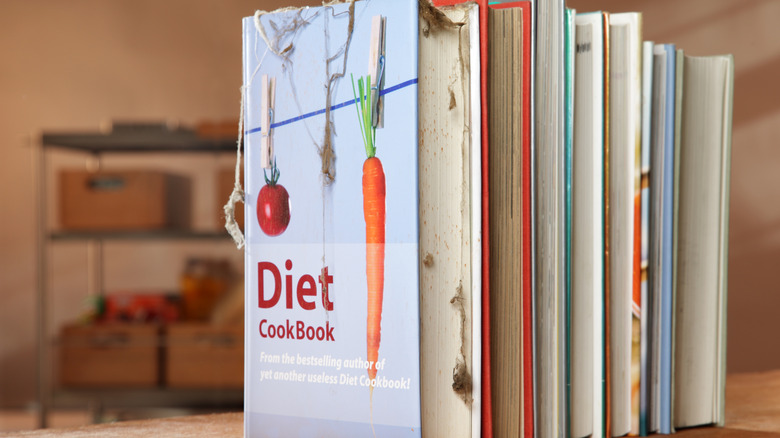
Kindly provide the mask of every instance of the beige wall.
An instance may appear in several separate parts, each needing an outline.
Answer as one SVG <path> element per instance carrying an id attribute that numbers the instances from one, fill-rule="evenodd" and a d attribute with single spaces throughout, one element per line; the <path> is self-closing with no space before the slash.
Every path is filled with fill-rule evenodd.
<path id="1" fill-rule="evenodd" d="M 32 147 L 43 129 L 92 129 L 109 119 L 154 120 L 178 120 L 184 123 L 237 117 L 241 76 L 241 18 L 256 10 L 317 1 L 120 0 L 26 1 L 4 1 L 0 21 L 0 224 L 0 405 L 21 404 L 33 399 L 35 352 L 35 161 Z M 774 146 L 780 134 L 780 34 L 775 23 L 780 14 L 780 2 L 733 0 L 569 0 L 569 5 L 579 10 L 644 11 L 645 38 L 660 42 L 674 42 L 691 54 L 733 53 L 737 62 L 732 164 L 729 297 L 729 372 L 780 368 L 780 349 L 775 339 L 780 330 L 780 290 L 773 276 L 780 265 L 780 149 Z M 175 288 L 183 256 L 212 252 L 209 246 L 122 243 L 107 246 L 107 289 Z M 82 243 L 58 243 L 51 248 L 51 298 L 50 325 L 53 330 L 82 311 L 87 288 L 87 249 Z M 153 159 L 121 158 L 107 163 L 113 166 L 165 166 L 198 177 L 196 191 L 203 195 L 195 201 L 196 227 L 204 229 L 218 227 L 211 215 L 213 190 L 211 173 L 218 165 L 230 165 L 230 157 L 185 160 L 176 156 L 159 156 Z M 58 153 L 52 157 L 53 167 L 82 165 L 82 159 Z M 240 261 L 240 254 L 226 244 L 215 252 Z"/>

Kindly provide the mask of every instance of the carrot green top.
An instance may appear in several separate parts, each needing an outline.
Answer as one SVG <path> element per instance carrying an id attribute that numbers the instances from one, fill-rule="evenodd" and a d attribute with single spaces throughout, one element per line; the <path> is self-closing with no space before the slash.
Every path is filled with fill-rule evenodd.
<path id="1" fill-rule="evenodd" d="M 359 76 L 357 91 L 355 88 L 354 78 L 351 74 L 353 92 L 357 114 L 366 152 L 368 158 L 374 157 L 376 153 L 375 137 L 376 129 L 373 125 L 372 120 L 372 95 L 371 97 L 372 90 L 370 86 L 371 77 L 369 74 L 365 79 Z"/>

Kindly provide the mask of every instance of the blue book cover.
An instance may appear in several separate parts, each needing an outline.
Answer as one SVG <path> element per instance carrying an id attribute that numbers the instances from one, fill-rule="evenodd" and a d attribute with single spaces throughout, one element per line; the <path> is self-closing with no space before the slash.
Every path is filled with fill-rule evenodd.
<path id="1" fill-rule="evenodd" d="M 373 1 L 256 14 L 243 20 L 246 245 L 245 260 L 245 437 L 333 436 L 420 436 L 419 286 L 417 152 L 417 84 L 418 16 L 417 1 Z M 371 37 L 378 16 L 383 26 L 379 41 Z"/>
<path id="2" fill-rule="evenodd" d="M 672 433 L 671 414 L 672 393 L 673 295 L 673 226 L 674 186 L 676 70 L 676 53 L 674 44 L 659 44 L 654 47 L 654 64 L 653 83 L 655 99 L 653 103 L 653 144 L 650 158 L 653 175 L 651 182 L 650 205 L 651 242 L 649 258 L 650 279 L 649 283 L 652 300 L 652 330 L 653 336 L 651 352 L 652 362 L 651 367 L 653 386 L 650 390 L 650 407 L 649 432 Z"/>

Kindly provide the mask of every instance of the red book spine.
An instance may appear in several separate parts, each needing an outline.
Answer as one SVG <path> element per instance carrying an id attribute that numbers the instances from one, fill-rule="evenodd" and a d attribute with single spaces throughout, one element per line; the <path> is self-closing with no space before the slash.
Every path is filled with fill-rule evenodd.
<path id="1" fill-rule="evenodd" d="M 489 192 L 488 120 L 487 99 L 487 81 L 488 25 L 487 0 L 479 0 L 478 4 L 480 8 L 480 63 L 481 97 L 482 173 L 482 332 L 482 438 L 493 438 L 492 410 L 490 334 L 490 273 Z"/>
<path id="2" fill-rule="evenodd" d="M 532 260 L 531 223 L 532 219 L 531 206 L 531 116 L 531 2 L 522 2 L 520 6 L 523 11 L 523 118 L 523 178 L 523 236 L 527 236 L 523 242 L 523 316 L 523 368 L 524 390 L 524 436 L 533 438 L 533 333 L 532 300 Z"/>

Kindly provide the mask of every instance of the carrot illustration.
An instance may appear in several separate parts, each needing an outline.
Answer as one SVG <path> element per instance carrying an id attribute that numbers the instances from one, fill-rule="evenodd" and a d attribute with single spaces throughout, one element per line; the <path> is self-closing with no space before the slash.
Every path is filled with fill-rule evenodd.
<path id="1" fill-rule="evenodd" d="M 364 217 L 366 224 L 366 266 L 368 299 L 367 312 L 367 359 L 369 363 L 368 373 L 371 380 L 376 378 L 377 371 L 376 366 L 381 335 L 381 323 L 384 283 L 385 235 L 385 177 L 381 162 L 377 157 L 368 157 L 364 163 L 362 180 Z"/>
<path id="2" fill-rule="evenodd" d="M 375 135 L 376 129 L 372 122 L 372 88 L 364 86 L 371 83 L 369 75 L 364 83 L 363 77 L 358 79 L 358 91 L 355 90 L 354 78 L 352 78 L 353 91 L 357 113 L 367 157 L 364 163 L 362 181 L 364 218 L 366 223 L 366 265 L 367 287 L 367 359 L 369 363 L 368 374 L 372 382 L 371 387 L 372 393 L 377 372 L 376 366 L 381 337 L 381 322 L 384 286 L 385 256 L 386 187 L 385 176 L 381 162 L 376 156 Z"/>

